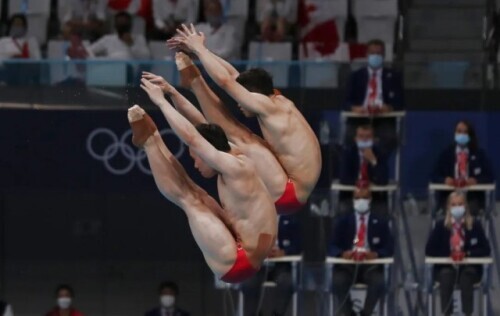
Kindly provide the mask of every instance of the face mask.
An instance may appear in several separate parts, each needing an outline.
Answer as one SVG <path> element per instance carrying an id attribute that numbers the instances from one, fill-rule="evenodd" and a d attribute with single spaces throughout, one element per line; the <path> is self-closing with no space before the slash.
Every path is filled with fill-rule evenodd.
<path id="1" fill-rule="evenodd" d="M 62 297 L 57 299 L 57 305 L 62 309 L 66 309 L 70 307 L 72 299 L 68 297 Z"/>
<path id="2" fill-rule="evenodd" d="M 470 138 L 468 134 L 460 133 L 456 133 L 455 136 L 455 140 L 457 144 L 462 145 L 467 145 L 470 140 Z"/>
<path id="3" fill-rule="evenodd" d="M 373 140 L 369 140 L 365 141 L 357 141 L 356 143 L 358 148 L 361 149 L 371 148 L 373 145 Z"/>
<path id="4" fill-rule="evenodd" d="M 126 33 L 130 33 L 132 28 L 132 25 L 127 23 L 128 24 L 120 24 L 115 27 L 118 34 L 121 35 Z"/>
<path id="5" fill-rule="evenodd" d="M 368 65 L 372 68 L 376 69 L 381 67 L 383 63 L 383 59 L 382 55 L 376 54 L 372 54 L 368 55 Z"/>
<path id="6" fill-rule="evenodd" d="M 455 207 L 451 207 L 450 212 L 454 219 L 460 219 L 464 216 L 465 212 L 465 207 L 463 206 L 453 206 Z"/>
<path id="7" fill-rule="evenodd" d="M 357 213 L 361 214 L 365 213 L 369 210 L 370 204 L 370 200 L 368 199 L 355 199 L 354 202 L 354 208 Z"/>
<path id="8" fill-rule="evenodd" d="M 173 306 L 175 302 L 175 297 L 171 295 L 162 295 L 160 298 L 160 302 L 162 306 L 168 308 Z"/>
<path id="9" fill-rule="evenodd" d="M 24 37 L 26 33 L 26 29 L 24 27 L 20 26 L 12 26 L 12 28 L 10 30 L 10 36 L 14 38 L 17 38 Z"/>
<path id="10" fill-rule="evenodd" d="M 222 23 L 222 16 L 213 15 L 210 15 L 206 16 L 206 18 L 207 23 L 208 23 L 212 26 L 220 26 Z"/>

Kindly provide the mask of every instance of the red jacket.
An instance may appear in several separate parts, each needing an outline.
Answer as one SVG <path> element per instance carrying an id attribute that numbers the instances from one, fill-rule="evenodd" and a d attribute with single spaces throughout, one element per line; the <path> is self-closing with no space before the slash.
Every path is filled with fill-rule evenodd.
<path id="1" fill-rule="evenodd" d="M 59 307 L 56 307 L 50 311 L 45 315 L 47 316 L 60 316 L 60 311 Z M 71 308 L 70 312 L 70 316 L 85 316 L 81 312 L 73 308 Z"/>

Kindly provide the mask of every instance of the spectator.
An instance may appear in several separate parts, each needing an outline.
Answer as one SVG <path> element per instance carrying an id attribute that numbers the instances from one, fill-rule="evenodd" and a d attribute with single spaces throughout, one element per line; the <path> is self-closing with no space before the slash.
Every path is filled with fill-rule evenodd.
<path id="1" fill-rule="evenodd" d="M 383 153 L 386 152 L 374 143 L 374 133 L 373 128 L 369 125 L 362 125 L 357 127 L 356 132 L 355 141 L 356 145 L 347 147 L 343 150 L 340 169 L 340 183 L 348 185 L 356 185 L 359 187 L 367 187 L 371 184 L 384 185 L 388 183 L 389 172 L 387 164 L 387 159 Z"/>
<path id="2" fill-rule="evenodd" d="M 251 316 L 257 315 L 260 297 L 262 294 L 262 284 L 266 281 L 266 277 L 271 280 L 277 283 L 277 289 L 273 309 L 273 316 L 285 315 L 288 306 L 294 290 L 291 267 L 289 263 L 279 263 L 270 269 L 265 267 L 261 268 L 257 275 L 242 284 L 242 290 L 245 296 L 245 315 Z M 302 251 L 299 222 L 296 214 L 295 215 L 281 216 L 279 217 L 278 244 L 271 250 L 270 257 L 281 257 L 287 255 L 299 255 Z"/>
<path id="3" fill-rule="evenodd" d="M 57 301 L 56 302 L 57 306 L 47 313 L 46 316 L 82 316 L 84 315 L 73 307 L 74 291 L 72 287 L 68 285 L 61 285 L 57 287 L 55 292 Z"/>
<path id="4" fill-rule="evenodd" d="M 201 23 L 196 26 L 197 31 L 205 33 L 206 39 L 205 45 L 208 49 L 220 57 L 226 60 L 230 60 L 236 58 L 240 47 L 234 43 L 237 43 L 235 36 L 235 31 L 233 26 L 224 22 L 223 10 L 221 2 L 218 0 L 204 0 L 204 11 L 206 23 Z"/>
<path id="5" fill-rule="evenodd" d="M 106 57 L 112 59 L 124 59 L 122 60 L 137 59 L 142 60 L 150 58 L 150 52 L 144 36 L 136 34 L 132 34 L 132 16 L 126 12 L 119 12 L 114 17 L 116 33 L 104 36 L 90 46 L 89 50 L 89 55 L 93 57 Z"/>
<path id="6" fill-rule="evenodd" d="M 343 36 L 338 33 L 337 26 L 335 20 L 334 21 L 336 1 L 330 0 L 299 0 L 298 5 L 298 25 L 300 29 L 300 40 L 307 48 L 307 43 L 313 43 L 315 51 L 322 56 L 326 56 L 334 54 L 339 44 L 340 40 Z M 309 55 L 307 49 L 305 52 L 306 57 Z"/>
<path id="7" fill-rule="evenodd" d="M 403 109 L 403 95 L 402 80 L 399 73 L 383 66 L 385 51 L 385 43 L 379 40 L 373 40 L 368 43 L 367 49 L 368 53 L 368 66 L 352 73 L 349 81 L 345 106 L 347 111 L 364 114 L 373 114 L 384 113 Z M 378 119 L 374 121 L 376 133 L 387 149 L 392 150 L 397 147 L 397 138 L 394 119 Z"/>
<path id="8" fill-rule="evenodd" d="M 356 128 L 355 144 L 345 146 L 341 154 L 339 169 L 339 179 L 341 184 L 348 185 L 355 185 L 360 188 L 368 188 L 371 184 L 378 185 L 387 185 L 389 177 L 388 160 L 384 150 L 379 144 L 375 144 L 373 128 L 369 125 L 361 125 Z M 372 204 L 372 211 L 380 215 L 388 216 L 387 193 L 382 192 L 373 193 Z M 352 210 L 352 194 L 349 192 L 339 192 L 340 203 L 339 207 L 340 213 Z"/>
<path id="9" fill-rule="evenodd" d="M 105 31 L 107 0 L 66 0 L 64 1 L 59 1 L 59 16 L 63 26 L 62 28 L 63 36 L 68 32 L 75 31 L 81 32 L 84 38 L 94 42 L 103 35 Z"/>
<path id="10" fill-rule="evenodd" d="M 141 6 L 141 0 L 108 0 L 107 6 L 110 11 L 114 14 L 125 11 L 126 12 L 133 16 L 137 14 Z"/>
<path id="11" fill-rule="evenodd" d="M 469 186 L 479 183 L 494 183 L 494 178 L 491 165 L 484 151 L 479 146 L 475 130 L 472 124 L 464 120 L 460 120 L 455 127 L 455 135 L 454 143 L 452 144 L 442 152 L 434 168 L 432 178 L 432 182 L 437 183 L 442 183 L 457 187 Z M 478 210 L 484 206 L 484 193 L 480 192 L 470 192 L 469 199 L 473 214 L 477 214 Z M 446 199 L 445 195 L 439 193 L 438 200 L 440 201 L 439 206 L 443 204 Z"/>
<path id="12" fill-rule="evenodd" d="M 262 39 L 266 41 L 283 41 L 290 32 L 291 27 L 296 23 L 297 17 L 297 12 L 298 4 L 297 0 L 257 0 L 256 12 L 257 22 L 260 23 L 260 31 Z"/>
<path id="13" fill-rule="evenodd" d="M 3 301 L 0 301 L 0 315 L 5 316 L 12 316 L 14 315 L 13 312 L 11 305 Z"/>
<path id="14" fill-rule="evenodd" d="M 13 60 L 19 59 L 28 59 L 37 60 L 41 59 L 40 47 L 38 41 L 33 37 L 26 37 L 28 27 L 26 15 L 22 14 L 15 14 L 10 18 L 7 31 L 9 35 L 0 39 L 0 81 L 4 81 L 10 85 L 39 84 L 40 67 L 36 64 L 15 63 Z M 6 60 L 11 60 L 11 63 L 1 63 Z"/>
<path id="15" fill-rule="evenodd" d="M 155 26 L 157 30 L 157 38 L 163 40 L 167 39 L 175 35 L 177 27 L 182 23 L 192 24 L 197 23 L 199 7 L 199 1 L 197 0 L 180 1 L 172 0 L 153 0 L 153 13 Z"/>
<path id="16" fill-rule="evenodd" d="M 176 306 L 176 301 L 179 294 L 179 289 L 177 284 L 171 281 L 167 281 L 160 284 L 159 289 L 160 302 L 160 306 L 153 309 L 145 314 L 145 316 L 189 316 L 189 313 L 181 309 Z"/>
<path id="17" fill-rule="evenodd" d="M 468 208 L 466 198 L 464 194 L 456 191 L 449 195 L 447 203 L 445 219 L 437 222 L 434 227 L 430 235 L 426 245 L 426 256 L 439 257 L 451 257 L 455 260 L 461 260 L 465 257 L 485 257 L 490 255 L 490 247 L 482 227 L 480 221 L 474 221 Z M 472 315 L 473 311 L 473 285 L 481 280 L 482 267 L 477 265 L 461 265 L 457 266 L 447 265 L 436 265 L 434 268 L 434 274 L 435 278 L 440 284 L 441 307 L 443 315 L 451 315 L 452 311 L 452 293 L 457 283 L 461 291 L 462 312 L 466 315 Z"/>
<path id="18" fill-rule="evenodd" d="M 357 189 L 354 194 L 353 204 L 355 212 L 341 216 L 336 219 L 328 249 L 329 256 L 358 260 L 372 259 L 392 256 L 394 241 L 390 229 L 388 221 L 370 212 L 370 205 L 371 195 L 369 189 Z M 366 264 L 360 265 L 336 265 L 333 274 L 333 291 L 338 303 L 339 315 L 353 315 L 352 302 L 349 296 L 350 287 L 354 283 L 365 283 L 368 287 L 364 307 L 360 315 L 371 315 L 378 301 L 383 295 L 385 291 L 383 266 Z"/>
<path id="19" fill-rule="evenodd" d="M 40 46 L 35 37 L 27 37 L 26 35 L 28 27 L 26 15 L 22 14 L 15 14 L 10 18 L 7 33 L 8 31 L 8 36 L 0 39 L 0 61 L 7 59 L 17 58 L 22 59 L 41 59 Z"/>

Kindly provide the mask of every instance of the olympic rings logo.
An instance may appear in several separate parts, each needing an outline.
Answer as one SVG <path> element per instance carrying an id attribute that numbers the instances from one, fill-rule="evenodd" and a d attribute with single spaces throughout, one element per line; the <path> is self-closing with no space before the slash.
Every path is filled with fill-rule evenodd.
<path id="1" fill-rule="evenodd" d="M 131 138 L 132 132 L 129 128 L 120 138 L 111 130 L 107 128 L 97 128 L 88 135 L 86 142 L 87 150 L 91 157 L 99 161 L 102 161 L 106 169 L 111 173 L 115 175 L 124 175 L 128 173 L 136 166 L 146 175 L 152 175 L 150 168 L 146 165 L 147 157 L 145 151 L 142 149 L 137 150 L 126 141 Z M 163 136 L 171 135 L 175 136 L 179 144 L 177 152 L 173 153 L 178 160 L 183 154 L 185 150 L 185 146 L 171 129 L 164 129 L 160 131 L 160 135 Z M 109 139 L 109 143 L 102 152 L 97 153 L 94 143 L 96 137 L 106 137 Z M 120 155 L 127 161 L 124 166 L 120 167 L 113 166 L 111 161 Z"/>

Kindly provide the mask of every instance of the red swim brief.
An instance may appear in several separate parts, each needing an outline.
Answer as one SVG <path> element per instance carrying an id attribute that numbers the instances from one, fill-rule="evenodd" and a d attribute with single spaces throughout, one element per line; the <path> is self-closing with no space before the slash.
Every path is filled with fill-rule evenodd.
<path id="1" fill-rule="evenodd" d="M 286 215 L 294 213 L 300 210 L 305 204 L 300 202 L 297 198 L 295 190 L 295 184 L 290 180 L 288 180 L 283 195 L 275 202 L 276 210 L 279 215 Z"/>
<path id="2" fill-rule="evenodd" d="M 242 248 L 240 243 L 237 243 L 237 255 L 236 260 L 233 266 L 225 275 L 221 277 L 221 280 L 227 283 L 239 283 L 251 277 L 259 271 L 253 267 L 250 262 L 248 258 L 244 249 Z"/>

